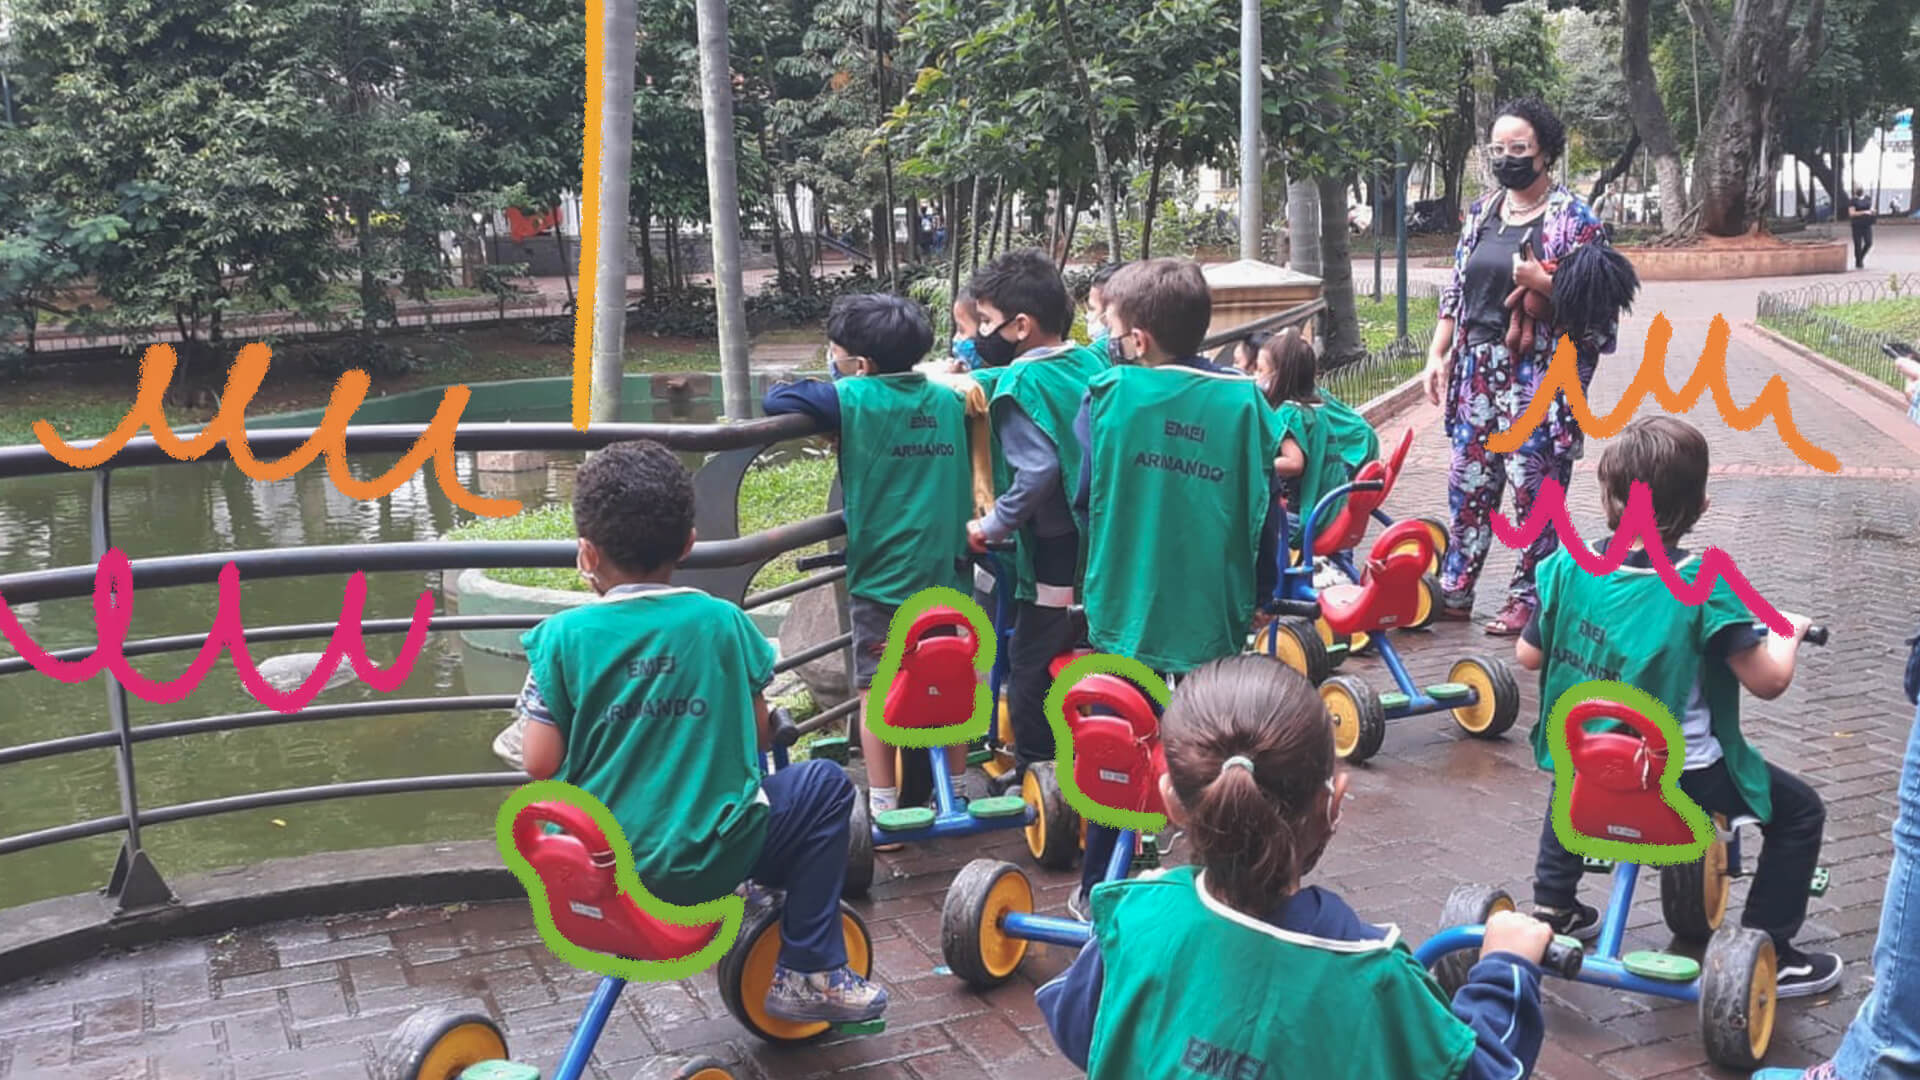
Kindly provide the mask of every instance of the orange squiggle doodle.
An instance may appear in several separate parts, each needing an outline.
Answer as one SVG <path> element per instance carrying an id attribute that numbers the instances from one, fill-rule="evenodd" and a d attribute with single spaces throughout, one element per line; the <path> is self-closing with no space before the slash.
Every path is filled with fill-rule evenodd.
<path id="1" fill-rule="evenodd" d="M 1642 364 L 1615 408 L 1603 419 L 1594 417 L 1580 383 L 1571 339 L 1562 336 L 1551 364 L 1522 416 L 1508 429 L 1487 438 L 1487 449 L 1504 454 L 1519 449 L 1544 419 L 1557 393 L 1564 394 L 1567 405 L 1584 432 L 1602 438 L 1618 434 L 1650 392 L 1669 414 L 1690 412 L 1704 391 L 1710 390 L 1721 417 L 1737 431 L 1750 431 L 1769 415 L 1773 417 L 1781 440 L 1802 462 L 1826 472 L 1838 473 L 1841 465 L 1833 454 L 1804 438 L 1794 424 L 1786 383 L 1779 374 L 1772 375 L 1754 401 L 1744 408 L 1734 407 L 1726 373 L 1726 355 L 1731 331 L 1723 316 L 1714 316 L 1701 358 L 1686 384 L 1676 393 L 1666 381 L 1664 363 L 1673 328 L 1662 313 L 1650 325 Z"/>
<path id="2" fill-rule="evenodd" d="M 241 615 L 238 565 L 231 562 L 219 574 L 219 601 L 215 621 L 200 652 L 184 674 L 171 681 L 152 680 L 131 668 L 123 652 L 132 616 L 132 570 L 126 555 L 118 548 L 110 550 L 97 567 L 93 604 L 96 620 L 97 649 L 84 659 L 65 662 L 49 654 L 23 629 L 4 598 L 0 598 L 0 630 L 10 645 L 40 673 L 59 682 L 75 684 L 87 681 L 106 668 L 135 696 L 157 705 L 178 702 L 196 689 L 224 650 L 232 653 L 234 666 L 249 694 L 275 711 L 293 714 L 306 706 L 322 690 L 345 656 L 362 682 L 380 693 L 395 691 L 409 675 L 423 647 L 435 605 L 431 593 L 421 593 L 399 656 L 383 669 L 367 658 L 361 627 L 367 588 L 365 572 L 356 572 L 347 583 L 338 624 L 317 666 L 300 687 L 288 692 L 277 691 L 260 676 L 247 648 Z"/>
<path id="3" fill-rule="evenodd" d="M 369 390 L 370 378 L 363 370 L 347 371 L 337 380 L 321 422 L 304 444 L 276 461 L 264 462 L 254 456 L 248 444 L 244 412 L 262 383 L 271 361 L 271 350 L 261 342 L 244 346 L 230 370 L 218 413 L 198 434 L 184 440 L 173 432 L 164 414 L 164 397 L 178 361 L 172 348 L 164 344 L 151 345 L 143 356 L 135 402 L 112 433 L 83 449 L 64 442 L 46 419 L 32 426 L 39 443 L 57 460 L 76 469 L 91 469 L 107 463 L 145 426 L 158 446 L 174 460 L 195 461 L 225 440 L 235 465 L 253 481 L 275 481 L 288 478 L 325 452 L 330 479 L 341 492 L 356 500 L 373 500 L 390 494 L 432 460 L 435 479 L 452 504 L 484 517 L 508 517 L 520 511 L 520 501 L 489 499 L 466 490 L 456 474 L 453 451 L 455 433 L 471 392 L 465 385 L 448 387 L 431 422 L 400 462 L 379 478 L 361 482 L 349 472 L 343 448 L 345 429 Z"/>
<path id="4" fill-rule="evenodd" d="M 1793 629 L 1785 616 L 1753 588 L 1731 557 L 1718 548 L 1708 547 L 1700 553 L 1701 568 L 1691 585 L 1678 575 L 1660 539 L 1649 488 L 1640 480 L 1632 483 L 1626 509 L 1605 554 L 1597 556 L 1583 540 L 1569 520 L 1564 489 L 1553 478 L 1545 478 L 1525 523 L 1516 528 L 1501 510 L 1490 515 L 1493 532 L 1502 543 L 1517 550 L 1530 546 L 1551 522 L 1563 546 L 1581 569 L 1601 577 L 1619 568 L 1636 540 L 1641 542 L 1658 577 L 1678 602 L 1693 607 L 1707 600 L 1716 582 L 1723 579 L 1748 608 L 1775 633 L 1789 635 Z"/>

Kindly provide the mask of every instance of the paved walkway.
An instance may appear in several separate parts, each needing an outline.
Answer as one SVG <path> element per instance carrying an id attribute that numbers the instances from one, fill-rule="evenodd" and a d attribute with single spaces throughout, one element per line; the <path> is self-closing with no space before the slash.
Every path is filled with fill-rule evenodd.
<path id="1" fill-rule="evenodd" d="M 1782 1006 L 1771 1063 L 1808 1065 L 1832 1050 L 1865 991 L 1888 858 L 1896 775 L 1910 711 L 1898 688 L 1904 636 L 1912 631 L 1911 581 L 1920 570 L 1920 430 L 1803 361 L 1737 329 L 1729 361 L 1734 398 L 1749 401 L 1772 373 L 1787 378 L 1799 429 L 1845 464 L 1839 478 L 1813 472 L 1789 456 L 1770 425 L 1734 432 L 1706 405 L 1689 417 L 1710 434 L 1714 502 L 1697 538 L 1726 548 L 1768 599 L 1833 626 L 1832 647 L 1808 650 L 1794 688 L 1774 703 L 1747 702 L 1747 729 L 1766 755 L 1808 776 L 1829 804 L 1824 854 L 1834 885 L 1812 905 L 1804 941 L 1840 951 L 1849 964 L 1839 992 Z M 517 1056 L 552 1066 L 593 983 L 541 947 L 524 903 L 384 913 L 283 924 L 80 963 L 57 978 L 0 989 L 0 1078 L 306 1078 L 363 1080 L 383 1037 L 416 1005 L 468 1003 L 503 1020 Z M 699 1048 L 738 1063 L 743 1076 L 797 1079 L 838 1073 L 871 1078 L 1065 1077 L 1075 1072 L 1052 1051 L 1032 991 L 1070 959 L 1063 950 L 1039 950 L 1009 986 L 977 996 L 940 971 L 939 909 L 949 878 L 966 860 L 989 853 L 1026 863 L 1017 841 L 977 838 L 884 856 L 873 899 L 860 905 L 875 940 L 878 971 L 895 998 L 885 1034 L 786 1051 L 756 1044 L 724 1013 L 711 977 L 629 989 L 598 1052 L 595 1077 L 632 1078 L 657 1053 Z M 1413 942 L 1432 933 L 1442 899 L 1456 883 L 1479 881 L 1524 891 L 1549 780 L 1532 766 L 1521 731 L 1495 744 L 1467 741 L 1440 717 L 1391 724 L 1383 752 L 1355 776 L 1346 824 L 1315 879 L 1340 891 L 1371 919 L 1396 922 Z M 1549 1042 L 1536 1075 L 1554 1080 L 1730 1076 L 1705 1066 L 1696 1010 L 1574 984 L 1548 982 Z M 1662 311 L 1675 323 L 1668 378 L 1684 382 L 1715 312 L 1745 320 L 1763 283 L 1652 286 L 1595 385 L 1596 408 L 1610 408 L 1635 370 L 1647 321 Z M 1417 453 L 1392 507 L 1402 515 L 1441 509 L 1444 439 L 1424 405 L 1400 421 L 1418 427 Z M 1406 638 L 1415 676 L 1433 682 L 1463 653 L 1507 654 L 1473 627 L 1453 626 Z M 1668 944 L 1651 883 L 1629 924 L 1632 944 L 1651 949 Z M 1574 479 L 1574 519 L 1586 531 L 1601 523 L 1590 467 Z M 1497 545 L 1480 603 L 1483 617 L 1495 609 L 1512 557 Z M 1920 262 L 1919 230 L 1884 239 L 1875 261 Z M 1070 877 L 1036 873 L 1044 905 L 1061 910 Z M 1379 687 L 1388 681 L 1376 662 L 1349 665 Z M 1538 715 L 1532 687 L 1525 681 L 1524 718 Z"/>

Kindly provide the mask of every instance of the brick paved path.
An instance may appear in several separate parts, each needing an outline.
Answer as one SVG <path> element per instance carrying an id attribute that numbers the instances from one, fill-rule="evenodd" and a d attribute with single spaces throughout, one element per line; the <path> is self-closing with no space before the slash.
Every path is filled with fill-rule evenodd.
<path id="1" fill-rule="evenodd" d="M 1835 884 L 1813 905 L 1804 940 L 1840 951 L 1849 964 L 1840 992 L 1782 1006 L 1772 1063 L 1809 1064 L 1833 1049 L 1864 992 L 1886 869 L 1899 753 L 1911 713 L 1897 689 L 1903 638 L 1914 622 L 1908 590 L 1918 570 L 1920 441 L 1897 414 L 1863 404 L 1839 382 L 1737 330 L 1730 362 L 1735 399 L 1748 401 L 1774 371 L 1788 378 L 1800 430 L 1848 466 L 1834 479 L 1789 459 L 1769 424 L 1746 434 L 1727 429 L 1710 407 L 1691 416 L 1709 432 L 1714 454 L 1713 504 L 1699 539 L 1729 548 L 1755 585 L 1779 606 L 1810 613 L 1834 627 L 1833 647 L 1809 650 L 1794 688 L 1775 703 L 1747 703 L 1748 732 L 1770 758 L 1808 774 L 1829 804 L 1825 855 Z M 552 1065 L 594 980 L 553 960 L 537 939 L 524 903 L 403 912 L 280 925 L 81 963 L 58 978 L 0 990 L 0 1077 L 362 1079 L 381 1039 L 416 1005 L 467 1003 L 503 1019 L 517 1057 Z M 598 1050 L 596 1077 L 641 1077 L 654 1053 L 699 1047 L 741 1064 L 743 1076 L 795 1078 L 841 1073 L 872 1078 L 1055 1077 L 1074 1073 L 1052 1050 L 1031 992 L 1070 959 L 1062 950 L 1038 950 L 1013 983 L 980 997 L 940 973 L 938 910 L 950 875 L 969 858 L 990 853 L 1026 863 L 1016 841 L 976 838 L 881 858 L 881 879 L 863 910 L 874 936 L 878 971 L 895 998 L 885 1034 L 786 1052 L 754 1044 L 726 1015 L 710 978 L 630 988 Z M 1355 776 L 1344 828 L 1318 875 L 1376 921 L 1396 921 L 1413 942 L 1432 933 L 1441 901 L 1454 884 L 1476 880 L 1524 891 L 1549 779 L 1532 768 L 1521 733 L 1495 744 L 1466 741 L 1442 718 L 1393 723 L 1383 752 Z M 1725 1075 L 1705 1066 L 1694 1010 L 1574 984 L 1549 982 L 1549 1043 L 1536 1075 L 1553 1079 Z M 1597 408 L 1610 407 L 1633 372 L 1647 318 L 1663 309 L 1676 324 L 1668 371 L 1678 386 L 1692 366 L 1712 312 L 1750 318 L 1755 284 L 1651 286 L 1621 354 L 1596 379 Z M 1444 440 L 1424 406 L 1400 422 L 1420 426 L 1415 460 L 1394 501 L 1400 514 L 1441 509 Z M 1511 655 L 1473 628 L 1454 625 L 1408 639 L 1415 677 L 1435 682 L 1456 655 Z M 1666 946 L 1654 887 L 1643 888 L 1629 940 L 1645 949 Z M 1585 531 L 1601 522 L 1590 467 L 1574 479 L 1575 522 Z M 1483 617 L 1494 610 L 1512 558 L 1497 544 L 1480 605 Z M 1070 878 L 1039 874 L 1043 904 L 1060 910 Z M 1348 667 L 1385 686 L 1379 666 L 1356 660 Z M 1525 679 L 1527 722 L 1538 713 Z M 1603 900 L 1594 878 L 1587 899 Z"/>

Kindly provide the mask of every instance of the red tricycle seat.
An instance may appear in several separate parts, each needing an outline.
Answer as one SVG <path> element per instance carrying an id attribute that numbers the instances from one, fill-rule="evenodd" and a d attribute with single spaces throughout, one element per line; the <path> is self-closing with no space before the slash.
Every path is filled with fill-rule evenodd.
<path id="1" fill-rule="evenodd" d="M 587 812 L 568 803 L 543 801 L 530 804 L 517 813 L 513 825 L 514 844 L 544 884 L 553 924 L 570 943 L 589 950 L 641 961 L 675 960 L 691 955 L 710 944 L 723 924 L 679 925 L 665 922 L 643 911 L 632 897 L 617 889 L 615 856 L 601 829 Z M 559 827 L 559 833 L 545 831 L 545 822 Z"/>
<path id="2" fill-rule="evenodd" d="M 1073 735 L 1073 779 L 1085 795 L 1102 806 L 1136 812 L 1165 813 L 1158 780 L 1165 771 L 1164 754 L 1158 736 L 1158 721 L 1146 696 L 1128 680 L 1105 674 L 1093 674 L 1082 679 L 1066 692 L 1063 708 Z M 1095 709 L 1110 715 L 1093 715 Z"/>
<path id="3" fill-rule="evenodd" d="M 899 671 L 885 698 L 883 715 L 885 723 L 896 728 L 941 728 L 964 724 L 972 717 L 978 679 L 974 664 L 981 646 L 964 614 L 950 607 L 933 607 L 919 616 L 909 628 Z"/>
<path id="4" fill-rule="evenodd" d="M 1408 428 L 1394 452 L 1387 461 L 1370 461 L 1354 475 L 1354 482 L 1382 481 L 1381 490 L 1352 491 L 1341 510 L 1328 522 L 1317 526 L 1313 542 L 1314 554 L 1319 557 L 1356 548 L 1364 537 L 1374 512 L 1382 505 L 1391 492 L 1408 454 L 1413 437 L 1413 430 Z M 1312 507 L 1304 507 L 1299 510 L 1303 515 L 1311 512 Z"/>
<path id="5" fill-rule="evenodd" d="M 1317 597 L 1323 617 L 1335 633 L 1348 636 L 1417 623 L 1422 602 L 1421 579 L 1434 559 L 1435 545 L 1425 523 L 1408 519 L 1392 526 L 1378 538 L 1362 571 L 1361 583 L 1331 586 L 1320 591 Z"/>
<path id="6" fill-rule="evenodd" d="M 1570 824 L 1582 835 L 1599 839 L 1637 843 L 1685 846 L 1695 841 L 1691 830 L 1677 811 L 1666 803 L 1660 782 L 1672 750 L 1661 728 L 1633 707 L 1617 702 L 1596 699 L 1580 703 L 1570 710 L 1565 720 L 1569 759 L 1575 771 L 1569 802 Z M 1609 719 L 1626 725 L 1632 732 L 1588 732 L 1587 723 Z"/>

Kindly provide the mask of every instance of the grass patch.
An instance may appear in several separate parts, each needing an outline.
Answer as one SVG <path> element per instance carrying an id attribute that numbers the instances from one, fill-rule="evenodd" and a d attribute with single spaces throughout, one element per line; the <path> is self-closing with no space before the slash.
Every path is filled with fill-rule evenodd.
<path id="1" fill-rule="evenodd" d="M 1895 389 L 1904 390 L 1905 382 L 1879 345 L 1890 340 L 1910 342 L 1920 341 L 1920 296 L 1886 298 L 1768 315 L 1759 319 L 1760 324 L 1808 348 L 1874 378 Z"/>
<path id="2" fill-rule="evenodd" d="M 1420 372 L 1425 366 L 1425 353 L 1417 348 L 1402 354 L 1381 354 L 1382 358 L 1370 357 L 1321 377 L 1319 383 L 1330 390 L 1342 400 L 1356 409 L 1369 400 L 1399 385 Z"/>
<path id="3" fill-rule="evenodd" d="M 743 536 L 823 513 L 837 463 L 832 457 L 809 455 L 791 461 L 751 468 L 743 479 L 739 500 L 740 528 Z M 502 519 L 478 519 L 449 530 L 446 540 L 530 541 L 571 539 L 575 536 L 570 505 L 552 504 Z M 488 570 L 486 575 L 498 581 L 521 586 L 572 591 L 589 591 L 586 582 L 572 568 L 509 568 Z M 822 544 L 799 551 L 785 554 L 766 565 L 755 577 L 752 587 L 755 591 L 776 587 L 803 577 L 793 564 L 798 556 L 825 550 Z"/>
<path id="4" fill-rule="evenodd" d="M 1369 293 L 1363 292 L 1356 297 L 1356 309 L 1362 341 L 1369 351 L 1377 351 L 1393 343 L 1397 329 L 1397 296 L 1384 292 L 1379 302 L 1373 301 Z M 1438 317 L 1438 298 L 1430 296 L 1409 296 L 1408 311 L 1408 333 L 1413 340 L 1423 342 L 1429 339 Z"/>

